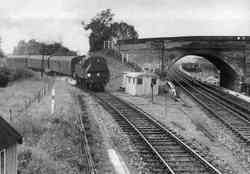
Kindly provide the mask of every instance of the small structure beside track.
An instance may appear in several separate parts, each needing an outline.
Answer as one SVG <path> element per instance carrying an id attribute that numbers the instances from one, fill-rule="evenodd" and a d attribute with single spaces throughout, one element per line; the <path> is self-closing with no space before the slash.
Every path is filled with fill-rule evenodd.
<path id="1" fill-rule="evenodd" d="M 158 95 L 159 89 L 159 78 L 155 73 L 143 72 L 125 72 L 123 78 L 123 85 L 125 89 L 125 92 L 131 95 L 136 95 L 140 96 L 143 95 L 152 95 L 153 92 L 153 95 Z"/>
<path id="2" fill-rule="evenodd" d="M 0 173 L 3 174 L 16 174 L 17 172 L 17 146 L 18 144 L 22 144 L 22 136 L 6 121 L 0 116 Z"/>

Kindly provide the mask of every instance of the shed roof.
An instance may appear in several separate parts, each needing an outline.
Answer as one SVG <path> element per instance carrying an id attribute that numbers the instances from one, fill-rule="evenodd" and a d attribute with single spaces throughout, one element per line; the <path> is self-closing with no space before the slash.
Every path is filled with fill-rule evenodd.
<path id="1" fill-rule="evenodd" d="M 22 142 L 22 137 L 8 122 L 0 116 L 0 149 L 5 148 L 13 144 L 17 143 L 21 144 Z"/>
<path id="2" fill-rule="evenodd" d="M 158 75 L 154 73 L 148 72 L 126 72 L 126 76 L 136 78 L 140 77 L 147 76 L 158 78 Z"/>

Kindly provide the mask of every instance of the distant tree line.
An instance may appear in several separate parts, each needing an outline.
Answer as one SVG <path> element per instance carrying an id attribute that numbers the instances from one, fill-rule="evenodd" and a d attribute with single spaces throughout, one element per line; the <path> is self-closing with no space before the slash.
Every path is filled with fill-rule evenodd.
<path id="1" fill-rule="evenodd" d="M 13 54 L 16 55 L 55 55 L 62 56 L 64 55 L 73 56 L 77 55 L 77 53 L 65 47 L 60 43 L 54 42 L 56 43 L 48 44 L 40 42 L 39 42 L 33 39 L 32 39 L 28 41 L 27 42 L 23 40 L 19 41 L 17 45 L 14 49 Z"/>
<path id="2" fill-rule="evenodd" d="M 86 24 L 84 23 L 86 22 L 82 21 L 82 24 L 85 30 L 91 30 L 91 32 L 89 36 L 89 39 L 90 51 L 95 51 L 99 50 L 103 48 L 103 42 L 106 40 L 119 40 L 136 39 L 138 38 L 138 34 L 134 27 L 134 26 L 128 24 L 124 22 L 114 22 L 113 19 L 114 15 L 111 11 L 110 9 L 106 9 L 97 14 L 94 18 L 92 18 L 90 22 Z"/>

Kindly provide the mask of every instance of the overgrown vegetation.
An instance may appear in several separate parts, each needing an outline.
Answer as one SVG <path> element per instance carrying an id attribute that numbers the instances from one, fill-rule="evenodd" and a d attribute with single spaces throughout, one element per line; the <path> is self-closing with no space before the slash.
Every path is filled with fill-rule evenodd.
<path id="1" fill-rule="evenodd" d="M 18 152 L 18 170 L 20 174 L 31 174 L 35 173 L 42 174 L 54 174 L 58 173 L 63 174 L 70 174 L 81 173 L 86 167 L 86 162 L 82 162 L 84 158 L 81 154 L 80 147 L 80 137 L 78 123 L 78 116 L 80 109 L 71 96 L 68 90 L 74 90 L 64 82 L 58 81 L 54 84 L 57 91 L 55 101 L 56 99 L 56 106 L 54 115 L 50 113 L 50 96 L 45 96 L 39 103 L 35 102 L 25 113 L 19 115 L 13 119 L 13 125 L 23 136 L 23 145 L 20 146 Z"/>
<path id="2" fill-rule="evenodd" d="M 82 160 L 79 154 L 79 145 L 80 139 L 78 131 L 71 120 L 67 120 L 61 119 L 57 117 L 48 120 L 38 119 L 28 119 L 31 120 L 25 123 L 29 125 L 25 125 L 22 121 L 19 125 L 23 126 L 18 130 L 21 130 L 24 136 L 25 140 L 25 144 L 20 149 L 18 157 L 19 164 L 17 169 L 22 173 L 28 174 L 35 173 L 47 174 L 48 173 L 62 173 L 60 174 L 78 173 L 80 168 L 83 167 L 81 162 Z M 49 127 L 45 124 L 48 123 Z"/>
<path id="3" fill-rule="evenodd" d="M 3 58 L 4 56 L 4 54 L 2 50 L 0 48 L 0 58 Z"/>
<path id="4" fill-rule="evenodd" d="M 11 73 L 9 69 L 5 67 L 1 67 L 0 70 L 0 87 L 4 87 L 7 86 L 8 82 L 9 82 L 9 78 L 10 74 Z"/>
<path id="5" fill-rule="evenodd" d="M 48 44 L 40 42 L 39 42 L 33 39 L 32 39 L 28 41 L 27 42 L 23 40 L 19 41 L 18 45 L 14 48 L 13 54 L 16 55 L 52 55 L 50 54 L 61 56 L 73 56 L 77 55 L 77 53 L 65 47 L 60 43 L 54 42 L 56 43 Z"/>
<path id="6" fill-rule="evenodd" d="M 6 87 L 8 83 L 13 81 L 26 79 L 29 78 L 34 77 L 34 75 L 32 71 L 30 70 L 25 69 L 21 69 L 9 68 L 5 66 L 1 67 L 0 68 L 0 87 Z"/>
<path id="7" fill-rule="evenodd" d="M 106 9 L 97 14 L 96 16 L 92 18 L 90 22 L 86 24 L 83 20 L 82 24 L 85 30 L 91 30 L 91 32 L 89 36 L 89 39 L 90 51 L 94 51 L 101 50 L 103 47 L 103 42 L 106 40 L 117 40 L 134 39 L 138 38 L 138 34 L 133 25 L 130 25 L 124 22 L 114 22 L 113 19 L 114 15 L 111 11 L 110 9 Z"/>

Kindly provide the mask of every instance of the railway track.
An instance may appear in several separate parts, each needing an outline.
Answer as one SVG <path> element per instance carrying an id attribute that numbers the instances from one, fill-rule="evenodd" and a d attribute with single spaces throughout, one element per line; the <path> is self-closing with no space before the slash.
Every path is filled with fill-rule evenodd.
<path id="1" fill-rule="evenodd" d="M 217 90 L 211 90 L 211 88 L 208 88 L 200 83 L 188 77 L 177 71 L 175 71 L 175 75 L 172 76 L 173 81 L 178 85 L 188 94 L 208 111 L 217 119 L 218 119 L 231 130 L 235 134 L 243 140 L 243 142 L 249 145 L 250 141 L 250 125 L 249 116 L 248 112 L 243 109 L 230 98 L 226 95 L 222 96 L 224 94 Z"/>
<path id="2" fill-rule="evenodd" d="M 218 87 L 204 83 L 198 82 L 199 83 L 205 86 L 209 91 L 213 91 L 215 94 L 219 94 L 221 95 L 216 95 L 223 100 L 224 100 L 229 104 L 233 105 L 238 109 L 245 113 L 246 113 L 245 116 L 246 119 L 250 120 L 250 103 L 237 97 L 226 92 L 222 90 Z"/>
<path id="3" fill-rule="evenodd" d="M 123 130 L 125 132 L 129 135 L 131 140 L 135 145 L 141 156 L 146 164 L 146 167 L 149 171 L 149 173 L 176 174 L 222 174 L 218 170 L 197 153 L 187 145 L 179 138 L 172 132 L 155 120 L 149 115 L 143 112 L 132 105 L 108 93 L 96 93 L 95 96 L 98 100 L 101 105 L 110 113 L 119 124 Z"/>
<path id="4" fill-rule="evenodd" d="M 96 170 L 94 161 L 91 154 L 91 149 L 90 149 L 88 140 L 86 126 L 85 127 L 86 122 L 87 122 L 85 117 L 87 117 L 83 115 L 85 114 L 81 114 L 80 116 L 79 114 L 79 123 L 81 139 L 81 150 L 82 156 L 84 156 L 85 165 L 86 165 L 84 169 L 81 170 L 84 170 L 84 173 L 91 174 L 96 174 Z M 81 96 L 77 96 L 81 107 L 83 113 L 85 110 L 85 106 Z"/>

